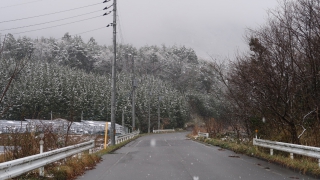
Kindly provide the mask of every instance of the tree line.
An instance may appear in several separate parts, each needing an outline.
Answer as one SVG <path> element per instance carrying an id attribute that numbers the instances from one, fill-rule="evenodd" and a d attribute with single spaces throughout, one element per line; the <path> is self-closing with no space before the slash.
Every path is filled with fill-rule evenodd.
<path id="1" fill-rule="evenodd" d="M 64 118 L 73 121 L 78 121 L 82 118 L 88 120 L 101 120 L 108 121 L 110 118 L 110 95 L 111 89 L 110 76 L 112 53 L 112 48 L 98 45 L 92 37 L 86 44 L 78 36 L 72 37 L 67 34 L 60 40 L 50 38 L 32 39 L 25 37 L 16 39 L 9 33 L 1 47 L 1 76 L 0 87 L 3 94 L 3 98 L 0 103 L 1 113 L 1 118 L 6 119 L 20 120 L 25 118 L 38 119 L 51 119 L 51 111 L 54 118 Z M 145 62 L 139 61 L 140 57 L 136 56 L 137 79 L 138 85 L 136 95 L 136 108 L 137 126 L 143 131 L 147 131 L 148 113 L 148 108 L 150 105 L 151 119 L 151 127 L 157 128 L 157 118 L 158 106 L 160 106 L 160 115 L 164 128 L 182 128 L 188 119 L 189 115 L 187 100 L 184 94 L 174 88 L 173 84 L 162 79 L 151 73 L 143 73 L 143 71 L 148 71 L 149 66 L 141 67 L 139 66 Z M 132 106 L 131 102 L 132 94 L 131 80 L 132 75 L 131 70 L 131 64 L 128 59 L 128 54 L 132 52 L 133 56 L 138 51 L 129 45 L 118 45 L 124 50 L 119 53 L 119 73 L 117 77 L 117 109 L 116 119 L 117 123 L 121 124 L 122 111 L 124 111 L 126 124 L 131 125 L 131 110 Z M 15 69 L 23 61 L 23 65 L 12 79 L 8 79 L 11 75 L 15 73 Z M 9 81 L 13 82 L 10 87 L 6 89 Z"/>

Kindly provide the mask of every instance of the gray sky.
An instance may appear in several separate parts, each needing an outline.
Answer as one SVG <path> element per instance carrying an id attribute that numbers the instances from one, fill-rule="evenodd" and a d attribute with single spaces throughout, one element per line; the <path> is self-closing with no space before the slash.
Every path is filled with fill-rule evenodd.
<path id="1" fill-rule="evenodd" d="M 233 58 L 236 52 L 242 52 L 248 50 L 247 46 L 243 37 L 246 28 L 255 28 L 265 23 L 267 18 L 267 10 L 276 8 L 278 5 L 278 0 L 165 0 L 118 0 L 118 6 L 121 29 L 118 35 L 119 42 L 128 43 L 134 46 L 139 47 L 146 45 L 183 45 L 195 49 L 199 56 L 206 58 L 210 55 L 216 58 L 223 58 L 228 57 Z M 111 5 L 113 1 L 103 4 L 103 0 L 0 0 L 0 22 L 57 12 L 76 8 L 94 4 L 96 5 L 71 11 L 46 16 L 5 23 L 0 23 L 0 33 L 16 33 L 59 25 L 94 17 L 98 18 L 58 27 L 15 35 L 16 37 L 25 35 L 33 38 L 42 37 L 50 37 L 61 38 L 64 33 L 68 32 L 72 35 L 103 27 L 112 22 L 112 14 L 102 17 L 96 17 L 107 11 L 101 10 L 107 6 Z M 81 35 L 86 42 L 89 37 L 93 37 L 101 44 L 112 45 L 112 28 L 104 28 L 99 30 L 86 33 Z M 31 25 L 75 16 L 92 12 L 93 13 L 61 21 L 46 24 L 7 31 L 1 31 L 5 29 Z"/>

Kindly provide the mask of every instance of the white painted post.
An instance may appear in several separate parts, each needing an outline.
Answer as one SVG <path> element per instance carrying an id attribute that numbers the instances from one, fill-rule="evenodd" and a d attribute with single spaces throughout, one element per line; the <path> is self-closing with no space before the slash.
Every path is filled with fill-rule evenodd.
<path id="1" fill-rule="evenodd" d="M 270 155 L 273 156 L 273 149 L 270 149 Z"/>
<path id="2" fill-rule="evenodd" d="M 320 159 L 318 159 L 318 164 L 320 168 Z"/>
<path id="3" fill-rule="evenodd" d="M 43 152 L 43 147 L 44 141 L 42 140 L 40 140 L 39 144 L 40 142 L 40 154 L 44 153 Z M 44 167 L 40 167 L 39 170 L 39 176 L 42 176 L 43 178 L 44 174 Z"/>
<path id="4" fill-rule="evenodd" d="M 89 154 L 92 154 L 93 153 L 93 149 L 89 149 Z"/>
<path id="5" fill-rule="evenodd" d="M 78 153 L 78 159 L 81 159 L 82 157 L 82 153 Z"/>
<path id="6" fill-rule="evenodd" d="M 290 153 L 290 158 L 293 159 L 294 159 L 293 153 Z"/>

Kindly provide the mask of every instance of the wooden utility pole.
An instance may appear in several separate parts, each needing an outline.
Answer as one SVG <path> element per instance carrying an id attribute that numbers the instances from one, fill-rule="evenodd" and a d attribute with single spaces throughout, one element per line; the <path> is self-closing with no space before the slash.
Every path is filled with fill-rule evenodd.
<path id="1" fill-rule="evenodd" d="M 114 56 L 112 64 L 112 83 L 111 102 L 111 126 L 110 131 L 111 145 L 115 145 L 115 115 L 116 97 L 116 45 L 117 47 L 116 38 L 116 30 L 117 24 L 116 20 L 117 16 L 117 2 L 118 1 L 114 0 L 113 9 L 113 38 L 114 52 Z"/>
<path id="2" fill-rule="evenodd" d="M 132 61 L 132 132 L 135 131 L 135 91 L 136 85 L 135 74 L 134 59 L 134 58 L 131 54 L 130 57 Z"/>

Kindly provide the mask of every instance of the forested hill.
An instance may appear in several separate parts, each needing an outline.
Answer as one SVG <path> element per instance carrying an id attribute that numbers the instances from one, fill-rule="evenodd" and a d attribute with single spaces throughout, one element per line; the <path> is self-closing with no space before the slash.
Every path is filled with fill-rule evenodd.
<path id="1" fill-rule="evenodd" d="M 73 37 L 67 33 L 60 39 L 49 38 L 33 39 L 26 37 L 15 39 L 11 34 L 7 35 L 1 47 L 1 57 L 0 84 L 1 92 L 5 92 L 11 76 L 21 69 L 13 79 L 12 83 L 5 96 L 0 102 L 1 112 L 1 118 L 18 120 L 26 118 L 51 119 L 51 110 L 54 118 L 64 118 L 78 122 L 81 118 L 93 120 L 110 120 L 111 63 L 113 58 L 113 48 L 100 45 L 92 38 L 86 43 L 78 36 Z M 150 102 L 152 127 L 156 127 L 157 119 L 157 110 L 160 102 L 162 124 L 166 128 L 183 127 L 186 121 L 190 120 L 192 114 L 200 114 L 208 117 L 214 114 L 220 100 L 216 95 L 220 91 L 217 84 L 217 78 L 209 62 L 198 59 L 194 50 L 181 46 L 165 47 L 167 46 L 148 46 L 137 48 L 131 45 L 122 45 L 117 46 L 117 114 L 116 119 L 117 123 L 121 123 L 121 115 L 124 110 L 126 124 L 131 124 L 131 104 L 132 60 L 128 58 L 130 53 L 133 57 L 135 65 L 135 73 L 138 85 L 136 96 L 138 127 L 145 131 L 148 117 L 148 107 Z"/>

